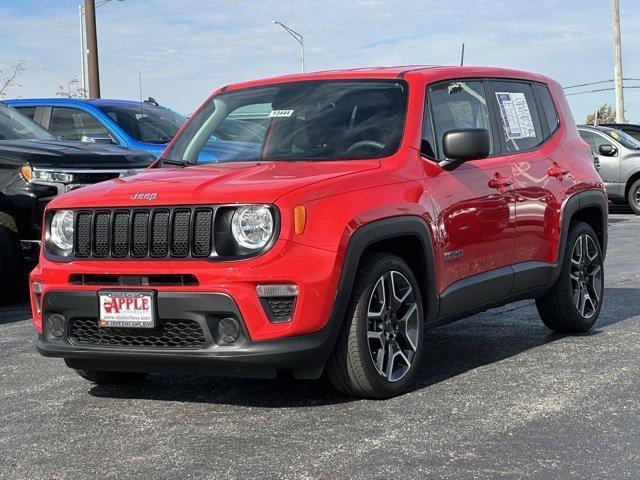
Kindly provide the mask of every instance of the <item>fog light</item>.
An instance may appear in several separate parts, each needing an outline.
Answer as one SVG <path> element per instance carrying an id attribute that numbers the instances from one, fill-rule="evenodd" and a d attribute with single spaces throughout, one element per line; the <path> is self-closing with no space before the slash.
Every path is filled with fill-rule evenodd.
<path id="1" fill-rule="evenodd" d="M 269 285 L 257 285 L 257 293 L 260 298 L 260 301 L 270 322 L 275 323 L 279 323 L 288 322 L 292 320 L 299 289 L 297 285 L 291 284 L 273 284 Z"/>
<path id="2" fill-rule="evenodd" d="M 65 319 L 62 315 L 56 314 L 52 314 L 49 318 L 47 323 L 47 327 L 50 334 L 55 337 L 61 337 L 64 332 L 64 327 Z"/>
<path id="3" fill-rule="evenodd" d="M 233 318 L 229 317 L 221 320 L 218 324 L 218 330 L 220 338 L 226 343 L 231 343 L 235 342 L 238 338 L 240 333 L 240 326 L 237 320 Z"/>

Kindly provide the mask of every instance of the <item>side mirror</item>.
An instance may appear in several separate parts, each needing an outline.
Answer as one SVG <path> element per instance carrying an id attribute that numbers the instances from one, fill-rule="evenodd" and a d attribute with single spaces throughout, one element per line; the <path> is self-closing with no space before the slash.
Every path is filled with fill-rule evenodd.
<path id="1" fill-rule="evenodd" d="M 444 135 L 443 140 L 443 152 L 446 158 L 439 164 L 444 168 L 452 168 L 466 161 L 476 159 L 486 158 L 490 152 L 491 145 L 489 132 L 485 129 L 456 129 L 447 131 Z"/>
<path id="2" fill-rule="evenodd" d="M 115 143 L 111 137 L 100 137 L 85 135 L 83 135 L 80 141 L 84 143 L 106 144 L 115 144 Z"/>
<path id="3" fill-rule="evenodd" d="M 599 154 L 603 156 L 610 157 L 617 155 L 618 151 L 618 149 L 614 146 L 610 144 L 601 144 L 599 147 Z"/>

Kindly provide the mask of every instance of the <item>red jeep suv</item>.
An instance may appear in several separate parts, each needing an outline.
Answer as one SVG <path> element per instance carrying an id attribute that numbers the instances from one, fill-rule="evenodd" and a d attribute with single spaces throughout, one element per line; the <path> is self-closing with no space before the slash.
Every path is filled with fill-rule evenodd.
<path id="1" fill-rule="evenodd" d="M 504 69 L 471 67 L 397 67 L 320 72 L 230 85 L 217 90 L 190 119 L 157 162 L 144 173 L 83 188 L 54 199 L 46 208 L 41 259 L 30 279 L 32 307 L 40 354 L 62 358 L 83 377 L 97 383 L 124 383 L 143 379 L 150 372 L 272 377 L 289 370 L 295 378 L 314 379 L 325 373 L 340 391 L 352 395 L 384 399 L 407 390 L 423 359 L 423 338 L 427 329 L 517 300 L 534 299 L 543 322 L 555 332 L 584 332 L 595 324 L 603 302 L 603 263 L 607 242 L 607 198 L 587 144 L 581 141 L 559 83 L 541 75 Z"/>

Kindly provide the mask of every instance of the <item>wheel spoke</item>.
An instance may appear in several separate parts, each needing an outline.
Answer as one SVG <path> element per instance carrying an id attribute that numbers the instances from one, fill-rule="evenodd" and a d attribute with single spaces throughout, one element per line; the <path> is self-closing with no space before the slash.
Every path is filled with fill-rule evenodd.
<path id="1" fill-rule="evenodd" d="M 387 297 L 385 285 L 385 278 L 383 275 L 376 283 L 372 291 L 371 299 L 370 299 L 368 307 L 367 316 L 371 319 L 378 319 L 384 314 L 387 306 Z"/>
<path id="2" fill-rule="evenodd" d="M 399 329 L 398 332 L 400 336 L 408 342 L 412 350 L 415 352 L 417 347 L 417 328 L 410 331 L 410 322 L 412 316 L 417 315 L 417 305 L 413 303 L 407 312 L 398 322 Z M 416 325 L 419 320 L 417 318 Z"/>

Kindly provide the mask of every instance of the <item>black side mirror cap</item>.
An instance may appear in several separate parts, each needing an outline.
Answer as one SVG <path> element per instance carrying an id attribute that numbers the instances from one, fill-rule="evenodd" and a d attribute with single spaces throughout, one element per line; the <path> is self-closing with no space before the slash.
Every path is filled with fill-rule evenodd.
<path id="1" fill-rule="evenodd" d="M 610 144 L 601 144 L 599 147 L 599 154 L 603 156 L 612 157 L 618 154 L 618 149 L 614 146 Z"/>
<path id="2" fill-rule="evenodd" d="M 443 152 L 446 159 L 439 164 L 444 168 L 451 167 L 469 160 L 485 158 L 489 156 L 491 145 L 490 135 L 487 129 L 456 129 L 447 131 L 443 137 Z"/>

